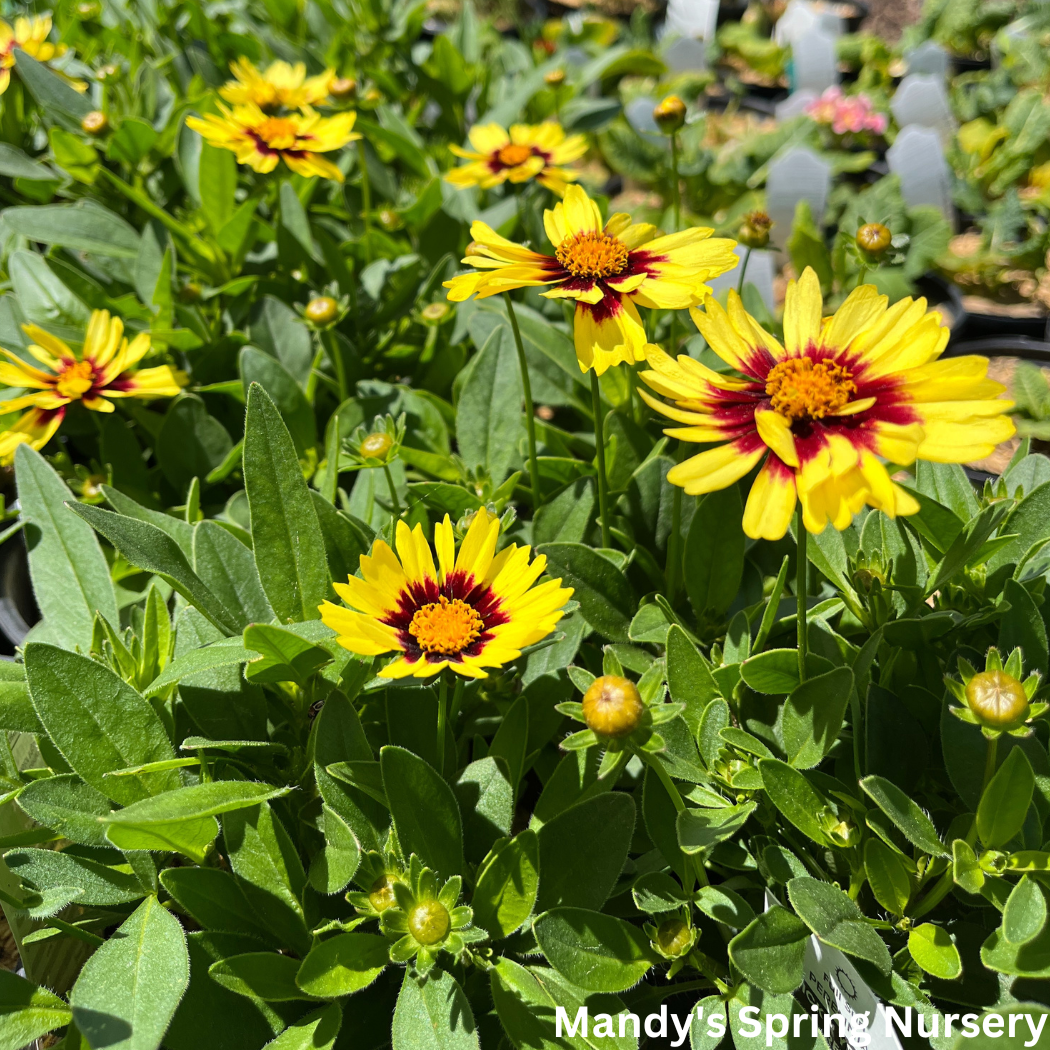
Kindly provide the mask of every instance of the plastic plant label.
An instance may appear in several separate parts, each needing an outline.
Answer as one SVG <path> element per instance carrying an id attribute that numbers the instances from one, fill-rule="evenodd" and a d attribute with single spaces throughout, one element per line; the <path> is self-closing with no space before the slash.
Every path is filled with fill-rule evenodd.
<path id="1" fill-rule="evenodd" d="M 796 91 L 811 91 L 819 94 L 829 87 L 838 83 L 838 64 L 836 50 L 836 37 L 821 27 L 815 27 L 812 31 L 795 40 L 792 45 L 791 78 L 792 87 Z"/>
<path id="2" fill-rule="evenodd" d="M 719 0 L 670 0 L 667 10 L 666 29 L 667 34 L 678 34 L 684 37 L 709 41 L 714 38 L 719 8 Z"/>
<path id="3" fill-rule="evenodd" d="M 956 129 L 956 122 L 951 110 L 943 78 L 933 74 L 909 73 L 902 81 L 889 106 L 901 129 L 914 125 L 935 129 L 944 141 L 950 139 Z"/>
<path id="4" fill-rule="evenodd" d="M 823 217 L 830 186 L 831 166 L 807 147 L 795 147 L 770 163 L 766 186 L 767 212 L 775 224 L 770 234 L 776 247 L 783 249 L 790 237 L 796 206 L 803 199 L 809 203 L 815 221 L 819 224 Z"/>
<path id="5" fill-rule="evenodd" d="M 934 205 L 951 221 L 953 214 L 950 177 L 939 134 L 932 128 L 911 125 L 903 129 L 886 153 L 890 170 L 900 178 L 902 196 L 909 207 L 920 205 Z"/>

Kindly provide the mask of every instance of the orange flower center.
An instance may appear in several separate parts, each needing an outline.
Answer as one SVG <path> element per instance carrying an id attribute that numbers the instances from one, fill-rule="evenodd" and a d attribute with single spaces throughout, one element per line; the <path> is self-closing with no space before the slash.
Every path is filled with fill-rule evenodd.
<path id="1" fill-rule="evenodd" d="M 264 142 L 269 145 L 285 144 L 289 146 L 295 142 L 298 134 L 298 127 L 295 121 L 285 117 L 268 117 L 265 121 L 261 122 L 256 129 L 257 136 Z"/>
<path id="2" fill-rule="evenodd" d="M 556 250 L 557 259 L 572 276 L 581 277 L 603 278 L 620 274 L 627 268 L 629 257 L 629 248 L 617 238 L 603 232 L 586 232 L 564 239 Z"/>
<path id="3" fill-rule="evenodd" d="M 502 148 L 498 151 L 497 158 L 502 165 L 506 167 L 516 167 L 526 162 L 532 155 L 532 148 L 526 146 L 514 144 L 510 144 Z"/>
<path id="4" fill-rule="evenodd" d="M 828 415 L 834 415 L 846 406 L 856 389 L 851 373 L 841 366 L 829 361 L 816 361 L 806 357 L 786 360 L 773 367 L 767 376 L 765 392 L 771 399 L 771 408 L 793 422 L 802 419 L 820 419 Z"/>
<path id="5" fill-rule="evenodd" d="M 438 653 L 444 655 L 454 655 L 460 653 L 479 637 L 484 628 L 483 620 L 471 606 L 459 599 L 450 600 L 442 595 L 437 602 L 427 604 L 416 611 L 409 626 L 409 633 L 415 637 L 421 649 L 428 653 Z"/>
<path id="6" fill-rule="evenodd" d="M 77 361 L 64 369 L 60 375 L 56 384 L 56 390 L 61 396 L 72 399 L 77 399 L 90 390 L 95 383 L 95 371 L 90 361 Z"/>

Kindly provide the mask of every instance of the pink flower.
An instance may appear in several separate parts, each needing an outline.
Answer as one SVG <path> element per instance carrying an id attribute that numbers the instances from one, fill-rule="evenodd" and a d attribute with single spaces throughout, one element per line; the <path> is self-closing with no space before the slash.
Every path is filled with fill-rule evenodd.
<path id="1" fill-rule="evenodd" d="M 835 135 L 857 134 L 869 131 L 879 135 L 884 133 L 889 123 L 885 115 L 874 111 L 870 99 L 864 95 L 845 96 L 840 87 L 834 86 L 825 90 L 823 94 L 806 108 L 805 112 L 819 123 L 829 125 Z"/>

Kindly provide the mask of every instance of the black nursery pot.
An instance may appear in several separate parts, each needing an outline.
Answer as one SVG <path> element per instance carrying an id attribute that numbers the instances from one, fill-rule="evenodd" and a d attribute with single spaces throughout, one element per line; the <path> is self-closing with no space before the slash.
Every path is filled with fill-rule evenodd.
<path id="1" fill-rule="evenodd" d="M 15 649 L 23 643 L 31 627 L 40 620 L 40 614 L 33 593 L 24 534 L 20 532 L 0 546 L 0 658 L 14 657 Z"/>

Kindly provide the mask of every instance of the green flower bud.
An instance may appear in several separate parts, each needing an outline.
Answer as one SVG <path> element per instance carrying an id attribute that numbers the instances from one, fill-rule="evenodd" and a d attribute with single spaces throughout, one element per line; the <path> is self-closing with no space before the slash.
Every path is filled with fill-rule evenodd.
<path id="1" fill-rule="evenodd" d="M 596 678 L 584 695 L 582 703 L 584 720 L 588 728 L 602 736 L 619 737 L 628 735 L 638 728 L 645 710 L 645 706 L 634 682 L 619 676 L 607 675 Z"/>

